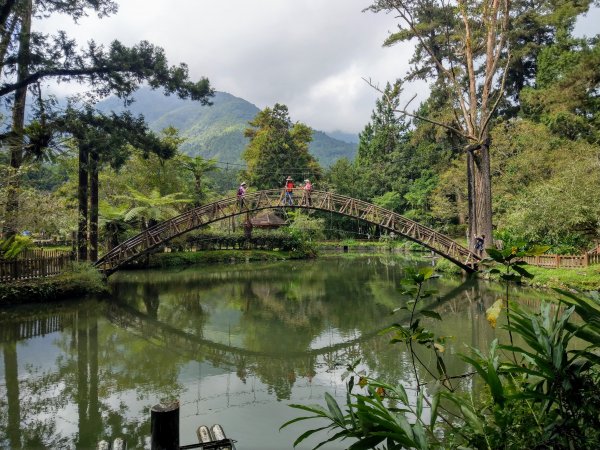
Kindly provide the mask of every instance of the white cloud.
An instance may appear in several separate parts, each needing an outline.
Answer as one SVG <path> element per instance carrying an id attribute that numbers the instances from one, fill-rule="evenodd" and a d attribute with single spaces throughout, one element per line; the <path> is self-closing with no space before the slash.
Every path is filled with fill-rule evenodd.
<path id="1" fill-rule="evenodd" d="M 598 25 L 600 22 L 600 7 L 591 7 L 589 11 L 584 15 L 580 16 L 576 22 L 575 26 L 574 31 L 575 36 L 584 37 L 582 36 L 592 37 L 597 35 L 600 31 L 600 26 Z"/>
<path id="2" fill-rule="evenodd" d="M 64 29 L 81 44 L 91 39 L 106 44 L 116 38 L 129 46 L 145 39 L 164 48 L 171 64 L 187 63 L 193 78 L 207 76 L 214 88 L 243 98 L 262 108 L 279 102 L 288 105 L 292 119 L 304 122 L 317 129 L 359 132 L 369 119 L 378 94 L 361 79 L 370 78 L 381 84 L 404 75 L 411 52 L 409 45 L 383 49 L 382 44 L 388 32 L 396 26 L 394 18 L 384 14 L 362 13 L 363 9 L 371 3 L 367 0 L 297 0 L 293 1 L 271 0 L 170 0 L 121 0 L 118 14 L 101 20 L 93 16 L 82 19 L 77 26 L 67 17 L 54 17 L 36 25 L 47 31 Z"/>
<path id="3" fill-rule="evenodd" d="M 313 127 L 324 131 L 339 130 L 358 133 L 368 121 L 378 95 L 362 78 L 371 79 L 381 86 L 405 74 L 413 49 L 407 43 L 384 49 L 382 44 L 389 32 L 396 28 L 396 20 L 392 15 L 363 13 L 363 9 L 371 3 L 367 0 L 121 0 L 119 13 L 101 20 L 96 17 L 83 18 L 76 27 L 68 17 L 55 17 L 35 25 L 46 30 L 64 29 L 81 43 L 93 39 L 97 42 L 107 44 L 115 38 L 128 45 L 147 40 L 164 48 L 171 64 L 187 62 L 192 78 L 207 76 L 214 88 L 243 98 L 262 108 L 280 102 L 288 106 L 292 120 L 304 122 Z M 592 10 L 577 22 L 576 33 L 592 36 L 598 32 L 599 7 Z M 424 83 L 406 86 L 406 97 L 418 92 L 422 101 L 428 92 Z"/>

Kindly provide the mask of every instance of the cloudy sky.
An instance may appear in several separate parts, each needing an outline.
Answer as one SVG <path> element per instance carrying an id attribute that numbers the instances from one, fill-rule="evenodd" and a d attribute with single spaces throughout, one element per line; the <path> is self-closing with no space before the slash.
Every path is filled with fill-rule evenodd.
<path id="1" fill-rule="evenodd" d="M 390 31 L 394 30 L 396 21 L 391 15 L 362 12 L 371 3 L 367 0 L 121 0 L 118 14 L 101 20 L 94 16 L 81 20 L 77 26 L 67 17 L 56 17 L 34 25 L 38 30 L 64 29 L 81 43 L 93 39 L 98 43 L 108 43 L 115 38 L 130 46 L 144 39 L 164 48 L 171 64 L 188 63 L 192 79 L 207 76 L 214 88 L 244 98 L 262 109 L 278 102 L 288 105 L 292 121 L 301 121 L 319 130 L 358 133 L 368 121 L 378 93 L 362 79 L 367 78 L 381 86 L 406 73 L 412 50 L 408 43 L 384 49 L 382 43 Z M 585 18 L 580 28 L 589 35 L 597 33 L 600 16 L 596 10 Z M 426 86 L 409 87 L 413 92 L 426 94 Z"/>

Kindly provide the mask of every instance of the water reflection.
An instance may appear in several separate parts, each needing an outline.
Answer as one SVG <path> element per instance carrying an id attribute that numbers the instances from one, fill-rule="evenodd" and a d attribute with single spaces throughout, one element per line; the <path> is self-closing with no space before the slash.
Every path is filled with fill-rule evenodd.
<path id="1" fill-rule="evenodd" d="M 163 399 L 180 398 L 182 443 L 193 443 L 194 429 L 200 424 L 222 423 L 229 434 L 241 441 L 238 448 L 289 448 L 298 433 L 293 427 L 285 434 L 276 433 L 281 423 L 297 414 L 285 405 L 290 402 L 320 402 L 326 390 L 341 398 L 345 396 L 340 376 L 344 363 L 361 358 L 365 369 L 390 382 L 412 382 L 413 375 L 409 357 L 400 346 L 388 345 L 389 338 L 378 333 L 390 323 L 405 320 L 400 313 L 390 317 L 390 311 L 408 300 L 399 294 L 399 283 L 406 267 L 419 262 L 376 258 L 334 258 L 315 261 L 235 265 L 168 271 L 150 271 L 116 274 L 111 281 L 112 297 L 104 300 L 86 300 L 42 307 L 16 308 L 0 312 L 0 344 L 2 351 L 0 381 L 0 448 L 14 449 L 59 448 L 93 449 L 98 440 L 124 435 L 130 448 L 144 448 L 149 431 L 149 407 Z M 447 366 L 451 376 L 465 372 L 465 363 L 451 356 L 463 351 L 466 344 L 485 348 L 497 331 L 485 324 L 485 311 L 502 293 L 499 286 L 446 278 L 434 281 L 438 294 L 427 300 L 428 308 L 437 310 L 445 320 L 428 324 L 439 334 L 453 337 L 447 347 Z"/>

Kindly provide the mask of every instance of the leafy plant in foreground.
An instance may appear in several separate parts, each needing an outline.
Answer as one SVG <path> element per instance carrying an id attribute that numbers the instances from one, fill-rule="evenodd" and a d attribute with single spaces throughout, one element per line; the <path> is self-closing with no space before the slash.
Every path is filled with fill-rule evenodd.
<path id="1" fill-rule="evenodd" d="M 382 448 L 387 449 L 414 448 L 561 449 L 596 448 L 600 438 L 600 377 L 598 349 L 600 345 L 600 303 L 595 298 L 582 298 L 562 291 L 561 304 L 543 304 L 539 313 L 529 312 L 510 302 L 507 289 L 505 299 L 497 301 L 488 311 L 488 319 L 494 327 L 505 303 L 510 342 L 505 345 L 494 339 L 487 354 L 473 347 L 470 355 L 460 356 L 476 370 L 471 374 L 465 374 L 461 378 L 472 376 L 472 384 L 482 384 L 484 388 L 479 396 L 461 393 L 454 389 L 438 357 L 444 348 L 438 338 L 419 325 L 419 316 L 436 315 L 417 309 L 417 301 L 430 293 L 422 289 L 422 283 L 433 276 L 431 271 L 410 274 L 415 300 L 402 308 L 410 312 L 408 327 L 397 323 L 389 329 L 395 333 L 392 342 L 405 342 L 411 354 L 418 395 L 415 404 L 410 402 L 404 386 L 385 384 L 356 372 L 357 361 L 348 367 L 350 373 L 358 375 L 358 384 L 366 392 L 353 394 L 355 376 L 350 376 L 347 382 L 347 398 L 344 412 L 330 394 L 326 394 L 327 409 L 319 406 L 291 405 L 313 414 L 288 421 L 282 428 L 296 422 L 311 419 L 325 419 L 330 424 L 304 432 L 293 445 L 298 444 L 318 431 L 329 430 L 336 433 L 316 445 L 315 449 L 333 441 L 351 438 L 355 440 L 348 449 Z M 519 258 L 532 253 L 545 251 L 543 247 L 528 249 L 512 248 L 504 252 L 490 251 L 490 259 L 505 265 L 505 270 L 492 269 L 491 273 L 500 273 L 504 282 L 519 282 L 523 276 L 530 277 Z M 416 370 L 415 344 L 425 345 L 436 352 L 437 377 L 432 369 L 426 369 L 434 378 L 430 397 L 426 396 Z M 424 403 L 429 405 L 430 419 L 425 423 L 423 416 Z M 505 359 L 504 352 L 510 352 L 512 360 Z M 579 316 L 579 322 L 573 318 L 575 311 Z"/>

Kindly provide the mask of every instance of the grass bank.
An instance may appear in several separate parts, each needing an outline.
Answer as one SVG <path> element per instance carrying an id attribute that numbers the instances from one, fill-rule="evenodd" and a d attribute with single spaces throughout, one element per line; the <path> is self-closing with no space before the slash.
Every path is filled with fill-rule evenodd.
<path id="1" fill-rule="evenodd" d="M 593 265 L 585 268 L 571 269 L 555 269 L 543 268 L 529 265 L 525 268 L 535 276 L 532 280 L 525 280 L 526 283 L 534 287 L 551 288 L 574 289 L 578 291 L 596 291 L 600 290 L 600 265 Z"/>
<path id="2" fill-rule="evenodd" d="M 593 265 L 585 268 L 571 269 L 560 268 L 556 269 L 552 268 L 544 268 L 531 265 L 527 265 L 523 267 L 534 276 L 533 279 L 523 278 L 523 284 L 537 288 L 549 288 L 572 289 L 583 292 L 586 291 L 600 291 L 600 265 Z M 460 268 L 444 258 L 438 258 L 436 262 L 436 271 L 446 273 L 453 273 L 457 274 L 461 272 Z M 480 276 L 492 279 L 496 278 L 481 273 Z"/>
<path id="3" fill-rule="evenodd" d="M 56 276 L 29 280 L 23 280 L 0 284 L 0 306 L 31 303 L 52 302 L 89 294 L 99 294 L 108 293 L 107 286 L 99 272 L 89 264 L 75 263 L 66 271 Z"/>

